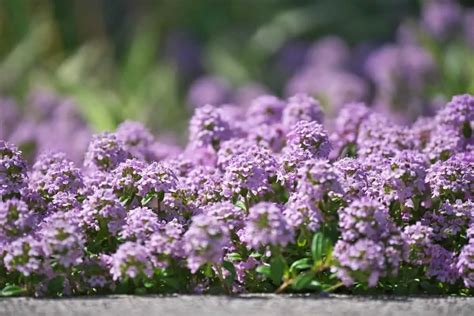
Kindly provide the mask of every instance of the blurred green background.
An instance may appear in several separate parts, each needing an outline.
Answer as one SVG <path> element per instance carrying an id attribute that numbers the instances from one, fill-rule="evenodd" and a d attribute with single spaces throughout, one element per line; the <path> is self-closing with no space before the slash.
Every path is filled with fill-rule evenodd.
<path id="1" fill-rule="evenodd" d="M 0 0 L 0 93 L 23 101 L 32 89 L 42 87 L 73 97 L 80 106 L 80 111 L 96 130 L 111 129 L 126 118 L 143 121 L 155 131 L 167 130 L 182 131 L 191 110 L 186 104 L 186 94 L 192 81 L 206 73 L 222 76 L 235 88 L 252 81 L 262 83 L 276 94 L 281 94 L 287 76 L 274 66 L 276 54 L 291 41 L 314 41 L 324 35 L 333 34 L 340 36 L 352 46 L 361 43 L 376 44 L 393 40 L 399 24 L 403 21 L 418 18 L 422 2 L 413 0 L 323 0 L 319 1 L 291 0 L 170 0 L 156 1 L 132 0 Z M 471 5 L 470 1 L 464 1 L 464 5 Z"/>

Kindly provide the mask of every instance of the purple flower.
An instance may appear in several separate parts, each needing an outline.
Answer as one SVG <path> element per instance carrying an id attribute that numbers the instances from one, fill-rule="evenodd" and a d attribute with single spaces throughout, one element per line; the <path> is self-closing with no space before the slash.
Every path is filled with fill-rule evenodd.
<path id="1" fill-rule="evenodd" d="M 221 144 L 222 145 L 217 153 L 217 165 L 224 171 L 231 163 L 233 159 L 237 156 L 249 152 L 256 153 L 261 149 L 251 140 L 243 138 L 233 138 Z"/>
<path id="2" fill-rule="evenodd" d="M 19 194 L 22 189 L 26 186 L 27 174 L 27 168 L 25 160 L 23 160 L 21 153 L 16 146 L 0 140 L 0 200 L 4 200 L 12 196 Z"/>
<path id="3" fill-rule="evenodd" d="M 416 121 L 415 121 L 410 128 L 411 139 L 412 137 L 413 139 L 416 150 L 423 151 L 428 143 L 431 142 L 434 133 L 437 132 L 437 125 L 435 121 L 430 117 L 418 117 Z"/>
<path id="4" fill-rule="evenodd" d="M 439 282 L 453 283 L 457 280 L 458 276 L 458 272 L 456 268 L 456 257 L 454 252 L 450 251 L 443 247 L 437 244 L 436 244 L 429 248 L 430 259 L 426 275 L 429 277 L 435 277 Z"/>
<path id="5" fill-rule="evenodd" d="M 283 212 L 287 222 L 294 230 L 299 229 L 308 230 L 314 232 L 318 230 L 323 220 L 323 216 L 320 209 L 318 208 L 317 203 L 312 197 L 300 192 L 295 192 L 291 194 Z"/>
<path id="6" fill-rule="evenodd" d="M 458 200 L 454 203 L 444 202 L 439 208 L 427 211 L 421 219 L 424 224 L 432 228 L 433 239 L 438 241 L 443 240 L 454 239 L 454 240 L 467 230 L 470 222 L 473 222 L 474 218 L 474 205 L 471 201 L 463 202 Z"/>
<path id="7" fill-rule="evenodd" d="M 101 254 L 88 257 L 84 259 L 84 264 L 87 268 L 81 271 L 81 282 L 83 286 L 83 290 L 89 291 L 91 288 L 95 290 L 99 288 L 106 289 L 115 290 L 115 284 L 113 284 L 112 277 L 109 270 L 110 270 L 109 266 L 110 256 L 101 253 Z"/>
<path id="8" fill-rule="evenodd" d="M 387 210 L 380 203 L 364 198 L 353 202 L 347 207 L 341 210 L 339 214 L 339 225 L 342 239 L 337 242 L 334 251 L 334 257 L 337 263 L 332 269 L 346 285 L 352 284 L 355 279 L 362 282 L 366 282 L 372 287 L 376 285 L 380 277 L 388 275 L 396 275 L 402 261 L 406 259 L 408 252 L 407 244 L 398 228 L 391 220 Z"/>
<path id="9" fill-rule="evenodd" d="M 179 189 L 185 195 L 186 203 L 195 207 L 201 207 L 214 202 L 220 201 L 222 194 L 222 178 L 223 176 L 220 171 L 211 167 L 199 166 L 192 169 L 187 176 L 181 179 Z"/>
<path id="10" fill-rule="evenodd" d="M 129 155 L 126 151 L 123 143 L 117 138 L 116 134 L 106 132 L 96 135 L 94 135 L 85 156 L 84 163 L 85 167 L 94 168 L 103 171 L 109 171 L 114 169 L 122 162 L 126 160 Z"/>
<path id="11" fill-rule="evenodd" d="M 308 93 L 318 98 L 329 109 L 337 109 L 349 102 L 360 101 L 364 101 L 368 94 L 369 88 L 367 82 L 360 77 L 350 72 L 340 69 L 329 67 L 320 67 L 318 64 L 318 67 L 308 67 L 304 68 L 289 80 L 285 90 L 287 95 L 293 95 L 297 93 Z"/>
<path id="12" fill-rule="evenodd" d="M 146 156 L 147 161 L 162 161 L 167 159 L 171 159 L 178 156 L 182 153 L 182 148 L 172 141 L 168 140 L 161 140 L 159 141 L 154 141 L 151 145 L 147 147 L 147 158 Z"/>
<path id="13" fill-rule="evenodd" d="M 11 238 L 19 237 L 28 232 L 34 229 L 37 221 L 37 216 L 31 211 L 26 203 L 20 200 L 15 199 L 11 199 L 4 202 L 0 201 L 0 239 L 6 238 L 10 239 Z"/>
<path id="14" fill-rule="evenodd" d="M 146 246 L 149 250 L 151 254 L 154 266 L 159 268 L 166 267 L 168 257 L 175 258 L 180 258 L 184 257 L 183 244 L 182 237 L 185 230 L 182 224 L 181 224 L 175 219 L 161 226 L 160 230 L 152 234 L 146 244 Z"/>
<path id="15" fill-rule="evenodd" d="M 68 268 L 82 263 L 84 255 L 84 235 L 78 224 L 74 220 L 63 213 L 55 213 L 48 218 L 44 223 L 39 233 L 40 239 L 45 256 L 52 262 L 55 262 L 64 268 Z"/>
<path id="16" fill-rule="evenodd" d="M 458 153 L 463 152 L 466 147 L 467 143 L 464 137 L 455 130 L 450 127 L 446 128 L 441 125 L 439 125 L 431 131 L 430 138 L 426 145 L 423 149 L 423 151 L 431 161 L 441 160 L 445 160 L 454 155 Z"/>
<path id="17" fill-rule="evenodd" d="M 229 246 L 230 242 L 229 230 L 221 221 L 214 217 L 206 214 L 201 214 L 193 217 L 191 225 L 184 235 L 183 240 L 183 249 L 187 257 L 187 265 L 192 273 L 196 273 L 201 266 L 206 263 L 221 263 L 223 259 L 225 248 Z"/>
<path id="18" fill-rule="evenodd" d="M 314 121 L 310 122 L 306 121 L 299 121 L 290 131 L 287 135 L 287 144 L 282 153 L 282 161 L 285 171 L 289 172 L 293 171 L 298 167 L 302 165 L 305 161 L 316 158 L 320 158 L 324 159 L 328 157 L 331 149 L 331 145 L 329 141 L 328 136 L 322 125 Z"/>
<path id="19" fill-rule="evenodd" d="M 239 87 L 233 94 L 232 99 L 232 103 L 234 103 L 240 107 L 248 107 L 251 101 L 262 95 L 268 94 L 268 91 L 266 87 L 261 85 L 261 83 L 249 82 Z"/>
<path id="20" fill-rule="evenodd" d="M 355 276 L 351 275 L 357 273 L 360 281 L 367 282 L 370 287 L 376 286 L 379 278 L 386 275 L 392 268 L 396 271 L 398 267 L 389 267 L 385 258 L 385 246 L 380 242 L 375 241 L 366 238 L 357 240 L 355 243 L 351 243 L 341 240 L 336 243 L 334 250 L 334 257 L 339 264 L 331 269 L 343 281 L 346 286 L 353 285 Z"/>
<path id="21" fill-rule="evenodd" d="M 444 38 L 453 33 L 460 24 L 462 17 L 462 8 L 456 1 L 450 0 L 433 0 L 429 1 L 425 1 L 421 11 L 422 19 L 422 24 L 426 30 L 435 38 Z"/>
<path id="22" fill-rule="evenodd" d="M 228 100 L 229 96 L 230 89 L 227 83 L 223 79 L 215 77 L 202 77 L 192 83 L 191 87 L 188 94 L 187 99 L 188 104 L 195 108 L 203 107 L 208 104 L 215 104 L 217 105 L 225 103 Z"/>
<path id="23" fill-rule="evenodd" d="M 471 239 L 467 245 L 462 248 L 457 262 L 456 267 L 460 276 L 463 280 L 465 286 L 469 288 L 474 288 L 474 240 Z"/>
<path id="24" fill-rule="evenodd" d="M 103 229 L 113 236 L 117 235 L 125 223 L 126 211 L 124 207 L 111 189 L 97 189 L 86 198 L 78 215 L 82 226 L 86 229 L 96 231 Z"/>
<path id="25" fill-rule="evenodd" d="M 334 132 L 331 136 L 331 140 L 334 144 L 338 152 L 345 146 L 348 144 L 356 142 L 359 131 L 361 125 L 369 116 L 373 112 L 363 103 L 349 103 L 342 107 L 334 121 Z"/>
<path id="26" fill-rule="evenodd" d="M 413 208 L 413 199 L 416 197 L 423 198 L 428 188 L 425 181 L 426 171 L 428 164 L 424 156 L 414 151 L 402 151 L 396 153 L 394 157 L 390 158 L 383 166 L 381 172 L 372 184 L 370 190 L 373 196 L 377 197 L 389 206 L 391 202 L 397 201 L 405 206 Z"/>
<path id="27" fill-rule="evenodd" d="M 474 162 L 464 159 L 461 155 L 456 155 L 445 161 L 438 161 L 431 166 L 427 171 L 426 181 L 430 185 L 432 192 L 432 197 L 435 198 L 442 197 L 454 199 L 458 198 L 467 199 L 472 197 L 472 192 L 474 192 Z"/>
<path id="28" fill-rule="evenodd" d="M 123 238 L 141 243 L 144 243 L 152 234 L 156 232 L 160 229 L 162 225 L 159 221 L 158 217 L 151 209 L 144 207 L 138 207 L 128 212 L 126 218 L 126 222 L 120 234 Z"/>
<path id="29" fill-rule="evenodd" d="M 70 192 L 57 192 L 52 199 L 48 204 L 49 204 L 49 210 L 54 212 L 58 211 L 63 212 L 67 212 L 71 211 L 75 209 L 80 209 L 81 205 L 80 199 L 77 195 Z"/>
<path id="30" fill-rule="evenodd" d="M 196 109 L 194 114 L 189 123 L 189 139 L 193 147 L 206 147 L 211 146 L 217 150 L 222 142 L 229 139 L 231 136 L 231 131 L 228 122 L 222 119 L 218 109 L 209 104 Z"/>
<path id="31" fill-rule="evenodd" d="M 313 201 L 321 201 L 326 198 L 337 198 L 342 197 L 343 191 L 340 183 L 340 179 L 332 165 L 326 160 L 308 160 L 298 171 L 298 183 L 295 191 L 308 195 Z"/>
<path id="32" fill-rule="evenodd" d="M 399 151 L 411 149 L 414 147 L 414 141 L 410 136 L 409 129 L 397 125 L 380 115 L 372 114 L 361 124 L 357 140 L 357 152 L 359 156 L 366 157 L 372 155 L 378 155 L 382 157 L 389 157 L 393 156 Z"/>
<path id="33" fill-rule="evenodd" d="M 243 230 L 240 233 L 240 239 L 250 247 L 257 249 L 268 245 L 281 246 L 285 246 L 293 241 L 294 233 L 291 227 L 284 216 L 281 206 L 270 202 L 260 202 L 250 208 Z"/>
<path id="34" fill-rule="evenodd" d="M 407 113 L 409 117 L 419 114 L 423 111 L 422 102 L 418 99 L 421 93 L 435 69 L 435 64 L 430 54 L 421 47 L 414 45 L 408 45 L 388 44 L 374 51 L 367 59 L 365 67 L 366 72 L 375 84 L 376 88 L 376 97 L 379 103 L 391 105 L 390 111 L 403 111 Z"/>
<path id="35" fill-rule="evenodd" d="M 463 25 L 465 42 L 466 41 L 469 45 L 470 47 L 474 47 L 474 10 L 472 9 L 465 10 Z"/>
<path id="36" fill-rule="evenodd" d="M 381 204 L 367 198 L 361 198 L 363 199 L 353 201 L 350 205 L 340 211 L 339 216 L 339 225 L 341 232 L 342 239 L 349 242 L 353 242 L 359 239 L 366 238 L 374 240 L 381 240 L 390 238 L 392 234 L 399 234 L 395 225 L 391 221 L 389 217 L 388 210 Z"/>
<path id="37" fill-rule="evenodd" d="M 140 196 L 144 197 L 150 194 L 154 194 L 163 195 L 175 191 L 177 187 L 178 183 L 178 179 L 174 172 L 169 168 L 167 164 L 159 162 L 153 162 L 144 169 L 141 175 L 141 179 L 137 182 L 137 186 L 138 190 Z"/>
<path id="38" fill-rule="evenodd" d="M 435 118 L 436 122 L 443 125 L 445 127 L 449 127 L 453 129 L 463 136 L 467 138 L 472 137 L 472 131 L 474 123 L 474 96 L 467 94 L 454 96 L 450 102 L 442 109 L 438 112 Z"/>
<path id="39" fill-rule="evenodd" d="M 42 274 L 43 250 L 40 243 L 31 236 L 26 236 L 17 239 L 8 244 L 5 250 L 5 256 L 3 259 L 5 266 L 8 271 L 19 271 L 23 276 L 27 277 L 33 274 Z"/>
<path id="40" fill-rule="evenodd" d="M 115 132 L 118 140 L 122 142 L 125 150 L 135 157 L 142 160 L 150 160 L 152 157 L 152 153 L 150 150 L 151 145 L 154 143 L 154 138 L 150 131 L 145 127 L 142 123 L 128 120 L 121 123 L 117 128 Z"/>
<path id="41" fill-rule="evenodd" d="M 117 168 L 112 171 L 111 184 L 114 191 L 119 196 L 123 198 L 132 196 L 138 193 L 138 184 L 142 178 L 142 174 L 143 174 L 146 167 L 146 164 L 140 160 L 133 158 L 135 159 L 128 159 L 124 162 L 120 163 Z"/>
<path id="42" fill-rule="evenodd" d="M 68 160 L 63 153 L 46 153 L 41 155 L 33 166 L 31 176 L 31 182 L 33 186 L 41 195 L 47 199 L 51 199 L 60 192 L 65 192 L 73 194 L 77 194 L 84 185 L 81 171 L 75 166 L 73 162 Z"/>
<path id="43" fill-rule="evenodd" d="M 431 261 L 430 252 L 430 248 L 434 245 L 433 238 L 433 229 L 430 227 L 421 223 L 422 222 L 416 222 L 415 224 L 411 225 L 405 227 L 404 232 L 408 246 L 409 250 L 408 261 L 409 262 L 415 265 L 422 265 L 427 264 Z"/>
<path id="44" fill-rule="evenodd" d="M 368 180 L 368 175 L 364 168 L 363 164 L 357 159 L 350 158 L 346 157 L 338 160 L 334 162 L 334 172 L 338 175 L 341 186 L 344 193 L 344 199 L 348 201 L 363 197 L 366 193 L 369 185 Z"/>
<path id="45" fill-rule="evenodd" d="M 153 273 L 153 269 L 150 257 L 149 250 L 144 246 L 138 243 L 128 241 L 118 247 L 117 251 L 110 257 L 110 273 L 112 274 L 113 280 L 137 279 L 147 277 L 151 277 Z"/>
<path id="46" fill-rule="evenodd" d="M 250 105 L 247 111 L 246 115 L 247 121 L 250 126 L 257 126 L 261 124 L 272 124 L 280 122 L 282 115 L 283 110 L 285 107 L 285 103 L 281 100 L 274 96 L 270 95 L 263 95 L 253 100 Z"/>
<path id="47" fill-rule="evenodd" d="M 203 214 L 217 218 L 219 220 L 223 223 L 227 225 L 230 230 L 234 230 L 242 227 L 245 214 L 243 210 L 237 207 L 228 201 L 223 201 L 225 202 L 221 202 L 209 205 L 203 208 Z"/>
<path id="48" fill-rule="evenodd" d="M 257 152 L 246 152 L 233 157 L 228 167 L 226 167 L 223 179 L 223 195 L 229 197 L 237 195 L 247 196 L 248 193 L 251 196 L 260 196 L 272 190 L 271 182 L 271 178 L 276 176 L 277 170 L 277 163 L 271 152 L 268 149 L 262 148 Z"/>
<path id="49" fill-rule="evenodd" d="M 0 98 L 0 113 L 3 113 L 0 117 L 0 139 L 8 139 L 10 135 L 13 131 L 15 127 L 19 122 L 19 114 L 18 110 L 17 105 L 14 101 L 6 98 Z"/>
<path id="50" fill-rule="evenodd" d="M 338 37 L 334 36 L 325 36 L 314 43 L 310 48 L 307 54 L 306 58 L 306 62 L 309 66 L 314 67 L 322 67 L 334 69 L 335 68 L 342 68 L 349 60 L 351 58 L 350 53 L 351 53 L 347 43 L 342 39 Z"/>
<path id="51" fill-rule="evenodd" d="M 324 119 L 324 115 L 321 106 L 318 101 L 313 98 L 307 94 L 299 93 L 289 98 L 286 106 L 283 111 L 282 118 L 282 124 L 288 129 L 292 128 L 296 124 L 300 121 L 315 121 L 322 124 Z"/>
<path id="52" fill-rule="evenodd" d="M 262 124 L 254 127 L 249 128 L 248 134 L 247 136 L 250 142 L 262 147 L 265 147 L 277 153 L 281 151 L 284 146 L 286 141 L 286 137 L 285 132 L 283 128 L 280 124 L 274 124 L 270 125 L 266 124 Z"/>

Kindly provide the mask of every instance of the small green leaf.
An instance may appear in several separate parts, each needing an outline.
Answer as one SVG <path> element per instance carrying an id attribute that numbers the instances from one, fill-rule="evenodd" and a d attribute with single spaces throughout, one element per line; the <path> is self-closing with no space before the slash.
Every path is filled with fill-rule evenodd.
<path id="1" fill-rule="evenodd" d="M 245 211 L 246 211 L 246 207 L 244 202 L 240 200 L 239 200 L 237 201 L 236 201 L 234 205 L 239 208 Z"/>
<path id="2" fill-rule="evenodd" d="M 262 257 L 262 254 L 258 252 L 252 252 L 249 256 L 254 258 L 258 258 L 257 259 Z"/>
<path id="3" fill-rule="evenodd" d="M 317 232 L 314 236 L 312 242 L 311 249 L 312 255 L 314 262 L 318 262 L 322 260 L 327 256 L 330 251 L 331 247 L 332 248 L 330 239 L 325 236 L 322 232 Z"/>
<path id="4" fill-rule="evenodd" d="M 236 276 L 236 271 L 234 266 L 231 262 L 225 261 L 223 261 L 222 265 L 226 270 L 230 272 L 231 276 L 230 277 L 232 281 L 231 283 L 235 280 Z"/>
<path id="5" fill-rule="evenodd" d="M 51 294 L 56 295 L 63 292 L 64 284 L 64 277 L 62 276 L 58 276 L 54 278 L 48 283 L 48 292 Z"/>
<path id="6" fill-rule="evenodd" d="M 310 258 L 303 258 L 293 262 L 293 263 L 290 267 L 290 273 L 294 273 L 300 270 L 308 269 L 309 268 L 312 266 L 312 263 Z"/>
<path id="7" fill-rule="evenodd" d="M 298 236 L 297 241 L 297 243 L 298 247 L 302 247 L 306 246 L 307 242 L 306 234 L 303 232 Z"/>
<path id="8" fill-rule="evenodd" d="M 154 283 L 150 282 L 151 281 L 147 281 L 144 283 L 144 287 L 148 289 L 154 287 Z"/>
<path id="9" fill-rule="evenodd" d="M 305 272 L 307 273 L 302 273 L 297 276 L 292 284 L 293 289 L 297 290 L 301 290 L 309 286 L 313 280 L 314 276 L 314 272 Z"/>
<path id="10" fill-rule="evenodd" d="M 285 269 L 285 262 L 282 256 L 278 256 L 274 258 L 273 258 L 270 263 L 270 277 L 275 285 L 279 285 L 282 281 L 283 276 Z"/>
<path id="11" fill-rule="evenodd" d="M 141 203 L 143 206 L 146 205 L 154 198 L 155 194 L 153 193 L 149 193 L 145 195 L 146 196 L 142 198 Z"/>
<path id="12" fill-rule="evenodd" d="M 465 138 L 471 138 L 471 137 L 473 133 L 471 126 L 471 124 L 467 121 L 465 121 L 462 127 L 463 134 Z"/>
<path id="13" fill-rule="evenodd" d="M 158 201 L 161 202 L 164 200 L 164 194 L 166 194 L 162 191 L 158 192 L 155 194 L 157 198 Z"/>
<path id="14" fill-rule="evenodd" d="M 262 274 L 266 275 L 266 276 L 270 277 L 271 272 L 270 271 L 270 266 L 264 265 L 260 266 L 259 265 L 256 269 L 256 272 Z"/>
<path id="15" fill-rule="evenodd" d="M 231 253 L 227 254 L 226 258 L 232 262 L 234 261 L 238 261 L 242 260 L 242 258 L 240 254 L 236 252 Z"/>
<path id="16" fill-rule="evenodd" d="M 1 292 L 0 291 L 1 296 L 15 296 L 20 295 L 26 292 L 26 290 L 16 285 L 8 285 L 4 287 Z"/>

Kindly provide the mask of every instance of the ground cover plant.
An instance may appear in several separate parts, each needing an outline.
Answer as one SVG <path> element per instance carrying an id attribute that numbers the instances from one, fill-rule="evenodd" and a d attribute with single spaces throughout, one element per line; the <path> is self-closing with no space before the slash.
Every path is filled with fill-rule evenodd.
<path id="1" fill-rule="evenodd" d="M 125 121 L 113 132 L 94 134 L 80 162 L 73 162 L 64 153 L 44 151 L 30 164 L 14 144 L 0 141 L 0 283 L 2 295 L 56 296 L 113 293 L 171 293 L 320 292 L 406 294 L 452 294 L 471 295 L 474 284 L 474 158 L 473 153 L 474 97 L 468 94 L 455 96 L 431 118 L 420 118 L 410 125 L 400 125 L 361 103 L 347 103 L 334 118 L 327 119 L 318 101 L 306 94 L 297 94 L 285 99 L 266 94 L 255 98 L 246 108 L 223 104 L 197 106 L 189 123 L 189 140 L 184 148 L 159 141 L 139 122 Z"/>

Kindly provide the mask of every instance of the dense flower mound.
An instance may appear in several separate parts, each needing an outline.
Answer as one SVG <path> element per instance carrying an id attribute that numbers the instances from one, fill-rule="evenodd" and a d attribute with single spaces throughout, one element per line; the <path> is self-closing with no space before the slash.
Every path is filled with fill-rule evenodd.
<path id="1" fill-rule="evenodd" d="M 469 295 L 474 293 L 474 160 L 473 147 L 474 97 L 469 95 L 456 96 L 432 118 L 422 118 L 410 126 L 402 126 L 361 103 L 350 103 L 342 106 L 338 117 L 325 119 L 319 102 L 307 94 L 298 94 L 285 100 L 269 95 L 257 97 L 244 112 L 236 113 L 238 107 L 201 104 L 196 110 L 189 127 L 189 143 L 182 150 L 156 151 L 157 140 L 141 123 L 128 121 L 120 125 L 115 132 L 107 132 L 93 136 L 81 164 L 56 151 L 45 151 L 32 165 L 26 162 L 15 145 L 0 140 L 0 283 L 2 295 L 74 295 L 108 293 L 169 293 L 314 292 L 428 294 L 448 293 Z"/>

